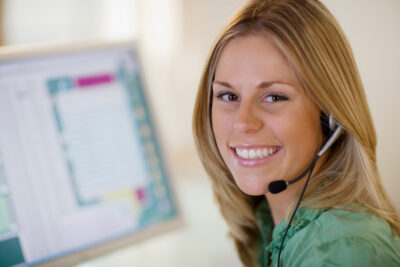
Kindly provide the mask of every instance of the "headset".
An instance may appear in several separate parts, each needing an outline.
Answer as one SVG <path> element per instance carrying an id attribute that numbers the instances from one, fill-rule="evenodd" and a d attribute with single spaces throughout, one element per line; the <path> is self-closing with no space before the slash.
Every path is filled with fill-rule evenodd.
<path id="1" fill-rule="evenodd" d="M 343 131 L 342 126 L 333 119 L 333 115 L 330 114 L 329 118 L 323 113 L 321 113 L 321 123 L 323 134 L 328 137 L 329 135 L 328 139 L 316 155 L 314 159 L 304 172 L 297 177 L 291 180 L 279 180 L 273 181 L 269 184 L 268 189 L 270 193 L 275 194 L 279 193 L 285 190 L 290 185 L 297 182 L 303 178 L 309 172 L 306 182 L 302 190 L 298 201 L 294 211 L 290 218 L 289 222 L 282 239 L 278 255 L 278 262 L 277 266 L 280 267 L 280 259 L 283 246 L 287 233 L 295 215 L 300 204 L 314 168 L 317 161 L 335 142 L 339 137 Z"/>

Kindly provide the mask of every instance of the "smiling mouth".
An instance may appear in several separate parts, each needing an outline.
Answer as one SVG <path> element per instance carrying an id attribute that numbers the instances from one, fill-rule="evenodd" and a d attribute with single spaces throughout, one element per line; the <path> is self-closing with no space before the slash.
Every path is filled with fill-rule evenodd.
<path id="1" fill-rule="evenodd" d="M 266 158 L 270 156 L 275 154 L 276 152 L 280 150 L 280 147 L 269 147 L 249 148 L 239 148 L 231 147 L 231 150 L 235 153 L 238 158 L 246 160 L 254 160 Z"/>

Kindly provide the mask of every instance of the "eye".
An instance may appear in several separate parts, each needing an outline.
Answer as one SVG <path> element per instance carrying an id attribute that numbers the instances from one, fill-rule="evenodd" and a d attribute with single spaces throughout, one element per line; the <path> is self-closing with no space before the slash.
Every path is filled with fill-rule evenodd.
<path id="1" fill-rule="evenodd" d="M 228 102 L 238 101 L 239 99 L 240 98 L 236 95 L 232 93 L 228 92 L 223 92 L 216 95 L 217 98 L 222 100 Z"/>
<path id="2" fill-rule="evenodd" d="M 265 101 L 273 103 L 274 102 L 285 101 L 289 99 L 285 96 L 277 94 L 271 94 L 266 96 Z"/>

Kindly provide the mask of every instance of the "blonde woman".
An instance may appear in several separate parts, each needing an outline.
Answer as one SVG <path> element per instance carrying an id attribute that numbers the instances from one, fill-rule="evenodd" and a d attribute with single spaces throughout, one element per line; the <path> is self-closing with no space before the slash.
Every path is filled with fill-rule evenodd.
<path id="1" fill-rule="evenodd" d="M 223 216 L 227 222 L 239 256 L 245 266 L 400 266 L 400 224 L 399 219 L 382 186 L 376 162 L 376 136 L 364 91 L 350 47 L 339 25 L 329 11 L 318 0 L 253 0 L 238 11 L 219 37 L 211 52 L 201 80 L 195 106 L 193 123 L 195 140 L 201 160 L 213 183 L 213 190 Z"/>

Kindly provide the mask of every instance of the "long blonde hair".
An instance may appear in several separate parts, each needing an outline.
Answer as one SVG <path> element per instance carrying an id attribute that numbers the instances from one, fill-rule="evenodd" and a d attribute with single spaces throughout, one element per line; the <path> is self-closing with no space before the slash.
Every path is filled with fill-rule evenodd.
<path id="1" fill-rule="evenodd" d="M 262 197 L 252 197 L 245 194 L 237 187 L 217 148 L 211 124 L 212 83 L 218 58 L 225 45 L 234 38 L 253 34 L 265 34 L 272 38 L 288 59 L 294 68 L 303 88 L 325 114 L 332 114 L 343 127 L 345 131 L 329 151 L 327 158 L 311 180 L 304 197 L 303 206 L 316 209 L 331 207 L 350 209 L 356 207 L 365 209 L 386 220 L 394 230 L 396 235 L 400 235 L 400 224 L 399 219 L 382 185 L 376 162 L 376 135 L 363 87 L 349 44 L 336 20 L 323 4 L 316 0 L 251 0 L 246 3 L 234 16 L 218 38 L 211 52 L 200 82 L 194 110 L 193 121 L 194 137 L 200 158 L 212 182 L 215 197 L 220 206 L 221 213 L 227 222 L 241 260 L 245 266 L 255 266 L 257 261 L 256 242 L 260 235 L 254 213 L 254 209 Z"/>

